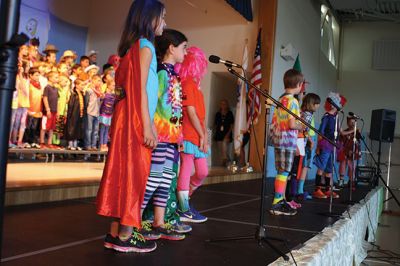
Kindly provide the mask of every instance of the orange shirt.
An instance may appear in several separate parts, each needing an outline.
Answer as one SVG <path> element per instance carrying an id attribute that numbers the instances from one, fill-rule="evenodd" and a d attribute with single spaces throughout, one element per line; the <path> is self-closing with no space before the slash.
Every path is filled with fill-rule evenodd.
<path id="1" fill-rule="evenodd" d="M 200 139 L 198 134 L 196 130 L 191 123 L 188 115 L 187 108 L 189 106 L 193 106 L 195 109 L 200 122 L 203 129 L 205 129 L 205 111 L 204 98 L 202 92 L 196 83 L 192 80 L 186 80 L 181 83 L 183 95 L 183 122 L 182 127 L 183 137 L 184 141 L 188 141 L 200 147 Z"/>
<path id="2" fill-rule="evenodd" d="M 29 114 L 33 117 L 38 118 L 42 117 L 42 93 L 40 85 L 36 87 L 31 83 L 29 87 L 29 94 L 30 106 L 28 109 Z"/>

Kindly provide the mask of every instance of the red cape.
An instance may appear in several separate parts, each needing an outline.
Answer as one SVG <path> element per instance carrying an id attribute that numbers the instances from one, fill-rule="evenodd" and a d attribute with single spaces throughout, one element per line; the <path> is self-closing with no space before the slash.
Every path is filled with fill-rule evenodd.
<path id="1" fill-rule="evenodd" d="M 122 59 L 119 67 L 116 73 L 116 86 L 120 86 L 125 89 L 126 97 L 117 103 L 113 115 L 110 134 L 111 138 L 111 142 L 99 190 L 97 196 L 97 210 L 98 214 L 111 217 L 120 218 L 120 224 L 141 228 L 141 205 L 143 201 L 147 179 L 150 171 L 151 157 L 151 150 L 146 148 L 143 144 L 143 128 L 141 118 L 141 85 L 139 51 L 139 40 L 134 45 Z"/>

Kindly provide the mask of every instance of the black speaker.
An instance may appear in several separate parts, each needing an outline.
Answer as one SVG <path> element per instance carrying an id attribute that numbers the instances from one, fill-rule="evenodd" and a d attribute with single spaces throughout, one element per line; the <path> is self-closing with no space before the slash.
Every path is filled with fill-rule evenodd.
<path id="1" fill-rule="evenodd" d="M 395 128 L 396 118 L 396 111 L 383 109 L 379 109 L 377 110 L 373 110 L 371 118 L 370 137 L 373 141 L 374 140 L 385 142 L 393 142 Z"/>

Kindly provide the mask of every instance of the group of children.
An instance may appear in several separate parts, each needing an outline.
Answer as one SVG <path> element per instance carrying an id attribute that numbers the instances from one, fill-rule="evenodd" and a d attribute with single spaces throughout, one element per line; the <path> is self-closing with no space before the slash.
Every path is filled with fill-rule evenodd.
<path id="1" fill-rule="evenodd" d="M 209 142 L 205 122 L 205 107 L 203 95 L 200 87 L 201 81 L 207 70 L 207 62 L 204 52 L 196 47 L 187 48 L 187 38 L 183 33 L 170 29 L 165 29 L 165 6 L 157 0 L 136 0 L 132 4 L 128 14 L 118 49 L 121 60 L 115 79 L 117 89 L 122 90 L 124 96 L 116 103 L 112 122 L 110 147 L 97 198 L 97 214 L 114 218 L 104 241 L 104 247 L 121 252 L 150 252 L 157 248 L 156 239 L 183 240 L 192 227 L 182 222 L 202 223 L 208 219 L 202 215 L 189 203 L 189 199 L 204 180 L 208 174 L 207 158 L 209 154 Z"/>
<path id="2" fill-rule="evenodd" d="M 53 45 L 47 45 L 43 55 L 39 55 L 37 44 L 33 43 L 21 46 L 19 52 L 18 64 L 19 68 L 16 80 L 16 89 L 13 94 L 11 126 L 9 142 L 9 148 L 72 149 L 100 150 L 107 151 L 108 132 L 111 122 L 115 99 L 114 91 L 115 87 L 114 74 L 118 64 L 118 60 L 106 64 L 103 68 L 103 73 L 99 74 L 99 68 L 91 59 L 94 55 L 81 57 L 79 63 L 75 62 L 76 56 L 72 51 L 66 50 L 58 63 L 56 61 L 57 48 Z"/>
<path id="3" fill-rule="evenodd" d="M 319 136 L 316 149 L 314 149 L 315 144 L 315 132 L 304 125 L 282 108 L 276 107 L 273 114 L 270 133 L 272 143 L 275 148 L 275 163 L 277 171 L 274 188 L 275 192 L 270 213 L 274 215 L 295 215 L 303 200 L 315 198 L 321 199 L 330 197 L 339 198 L 338 194 L 331 190 L 334 153 L 334 146 L 327 140 Z M 344 177 L 347 167 L 350 180 L 354 184 L 353 176 L 354 172 L 354 162 L 359 159 L 359 142 L 361 135 L 359 131 L 356 132 L 356 143 L 353 141 L 355 117 L 347 117 L 347 129 L 341 130 L 338 122 L 336 123 L 338 108 L 342 108 L 346 102 L 345 98 L 337 93 L 330 92 L 324 105 L 326 112 L 322 118 L 319 131 L 338 146 L 336 159 L 340 162 L 340 177 L 338 181 L 340 187 L 344 187 Z M 279 99 L 280 103 L 296 115 L 301 117 L 314 128 L 315 124 L 313 114 L 318 110 L 321 100 L 319 96 L 313 93 L 309 93 L 305 95 L 303 75 L 298 70 L 290 69 L 284 75 L 285 92 Z M 305 179 L 312 163 L 317 167 L 315 182 L 315 191 L 311 194 L 304 190 Z M 337 132 L 340 137 L 335 140 L 335 124 L 337 128 Z M 302 101 L 301 108 L 298 100 Z M 355 152 L 353 157 L 353 147 Z"/>

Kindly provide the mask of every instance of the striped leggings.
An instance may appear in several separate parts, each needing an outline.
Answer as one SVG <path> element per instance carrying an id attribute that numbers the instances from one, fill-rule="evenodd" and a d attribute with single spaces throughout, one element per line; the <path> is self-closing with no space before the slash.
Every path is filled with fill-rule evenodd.
<path id="1" fill-rule="evenodd" d="M 179 153 L 177 149 L 177 145 L 169 143 L 158 143 L 157 147 L 153 150 L 152 155 L 150 174 L 146 185 L 146 189 L 143 204 L 142 202 L 141 210 L 145 209 L 150 199 L 152 199 L 154 206 L 161 207 L 165 208 L 169 197 L 169 189 L 171 185 L 172 180 L 176 175 L 173 170 L 173 164 L 179 161 Z"/>

